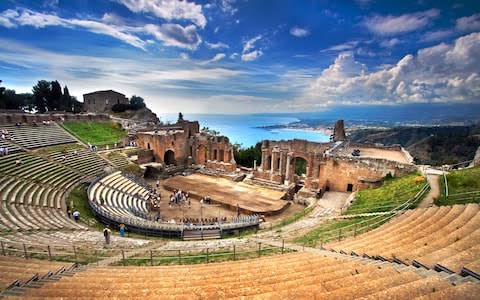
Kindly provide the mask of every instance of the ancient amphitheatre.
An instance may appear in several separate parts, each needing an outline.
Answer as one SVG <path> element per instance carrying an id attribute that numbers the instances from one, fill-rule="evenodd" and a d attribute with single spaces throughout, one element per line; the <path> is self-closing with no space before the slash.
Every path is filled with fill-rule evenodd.
<path id="1" fill-rule="evenodd" d="M 350 144 L 344 134 L 342 122 L 337 123 L 331 143 L 315 143 L 302 140 L 262 142 L 262 160 L 250 169 L 239 169 L 233 156 L 233 149 L 227 137 L 213 136 L 200 131 L 198 122 L 181 120 L 177 124 L 138 129 L 118 145 L 99 145 L 97 151 L 62 126 L 64 122 L 79 120 L 93 122 L 111 121 L 107 115 L 43 115 L 3 114 L 0 127 L 9 133 L 0 146 L 9 148 L 9 153 L 0 158 L 2 207 L 0 221 L 1 245 L 0 268 L 2 297 L 7 299 L 74 298 L 245 299 L 351 299 L 355 298 L 440 299 L 476 299 L 480 293 L 479 204 L 473 203 L 439 206 L 425 202 L 430 182 L 421 182 L 415 195 L 380 212 L 363 211 L 357 207 L 353 192 L 380 187 L 385 177 L 401 177 L 419 170 L 428 178 L 441 171 L 417 167 L 407 152 L 399 146 L 363 145 Z M 331 220 L 372 217 L 367 222 L 323 235 L 322 239 L 311 245 L 297 241 L 299 237 Z M 96 218 L 96 224 L 82 219 L 78 224 L 66 216 L 70 192 L 81 187 L 86 191 L 86 202 Z M 184 201 L 169 204 L 169 198 L 175 189 L 189 192 L 191 204 Z M 98 221 L 109 225 L 113 232 L 112 245 L 105 245 Z M 126 172 L 133 159 L 139 165 L 146 178 Z M 158 206 L 153 206 L 148 199 L 153 190 L 162 197 Z M 117 227 L 122 223 L 127 225 L 129 237 L 119 237 Z M 296 162 L 302 160 L 306 165 L 301 175 L 297 174 Z M 127 130 L 134 126 L 118 119 Z M 211 197 L 211 203 L 200 203 L 205 196 Z M 352 155 L 354 149 L 360 149 L 360 156 Z M 423 199 L 422 208 L 413 208 Z"/>

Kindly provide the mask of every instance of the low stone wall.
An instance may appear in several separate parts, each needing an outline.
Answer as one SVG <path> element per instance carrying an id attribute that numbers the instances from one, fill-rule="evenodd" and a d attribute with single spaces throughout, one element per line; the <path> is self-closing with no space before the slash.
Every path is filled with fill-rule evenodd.
<path id="1" fill-rule="evenodd" d="M 32 124 L 33 122 L 40 123 L 44 121 L 53 121 L 60 122 L 66 120 L 75 120 L 98 121 L 103 121 L 110 120 L 110 116 L 105 114 L 86 114 L 52 113 L 40 114 L 18 113 L 17 111 L 11 112 L 5 112 L 0 113 L 0 124 L 14 124 L 18 123 L 27 124 Z"/>

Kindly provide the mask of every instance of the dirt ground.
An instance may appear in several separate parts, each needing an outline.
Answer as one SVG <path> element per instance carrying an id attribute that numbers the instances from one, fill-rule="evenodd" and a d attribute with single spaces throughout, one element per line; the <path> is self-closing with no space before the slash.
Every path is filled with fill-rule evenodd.
<path id="1" fill-rule="evenodd" d="M 360 157 L 364 157 L 379 158 L 395 161 L 403 163 L 409 163 L 408 159 L 402 151 L 389 150 L 376 148 L 360 147 L 350 147 L 346 149 L 337 150 L 342 154 L 347 155 L 351 155 L 354 149 L 360 149 Z"/>
<path id="2" fill-rule="evenodd" d="M 162 198 L 160 205 L 160 212 L 162 220 L 170 220 L 174 219 L 177 223 L 181 218 L 220 218 L 227 217 L 230 221 L 230 218 L 236 215 L 236 203 L 240 206 L 242 214 L 251 214 L 255 211 L 279 210 L 284 209 L 280 213 L 266 216 L 267 221 L 273 222 L 290 216 L 304 208 L 304 206 L 280 199 L 283 193 L 281 192 L 247 184 L 234 182 L 226 179 L 197 174 L 193 174 L 188 176 L 176 176 L 160 181 L 160 188 L 156 191 L 161 194 Z M 176 188 L 189 193 L 191 201 L 190 202 L 190 208 L 187 203 L 182 203 L 170 205 L 168 200 L 170 197 L 172 188 Z M 200 198 L 207 195 L 210 196 L 212 200 L 217 202 L 212 204 L 200 204 Z M 146 180 L 155 188 L 155 180 L 151 179 Z"/>

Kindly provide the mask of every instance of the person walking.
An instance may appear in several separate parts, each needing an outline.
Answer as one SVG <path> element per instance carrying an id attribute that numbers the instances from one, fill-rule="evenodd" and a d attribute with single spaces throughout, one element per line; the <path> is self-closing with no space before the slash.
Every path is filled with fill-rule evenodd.
<path id="1" fill-rule="evenodd" d="M 75 221 L 77 224 L 80 218 L 80 212 L 77 210 L 75 210 L 72 215 L 73 215 Z"/>
<path id="2" fill-rule="evenodd" d="M 109 227 L 109 225 L 108 225 L 104 228 L 103 232 L 104 238 L 105 236 L 105 241 L 106 245 L 109 245 L 110 243 L 111 231 Z"/>
<path id="3" fill-rule="evenodd" d="M 119 228 L 119 232 L 121 237 L 125 237 L 125 232 L 126 228 L 124 224 L 122 224 L 124 223 L 120 224 Z"/>

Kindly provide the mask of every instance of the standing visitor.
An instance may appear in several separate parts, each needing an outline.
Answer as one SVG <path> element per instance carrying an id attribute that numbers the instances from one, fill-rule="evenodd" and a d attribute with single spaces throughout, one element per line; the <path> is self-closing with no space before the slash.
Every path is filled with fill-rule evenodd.
<path id="1" fill-rule="evenodd" d="M 76 223 L 78 223 L 80 216 L 80 212 L 77 210 L 76 210 L 73 212 L 73 216 Z"/>
<path id="2" fill-rule="evenodd" d="M 110 243 L 111 230 L 109 229 L 109 225 L 108 225 L 104 228 L 103 232 L 105 239 L 106 245 L 109 245 Z"/>
<path id="3" fill-rule="evenodd" d="M 122 222 L 122 224 L 120 224 L 119 231 L 121 237 L 124 237 L 125 235 L 125 226 Z"/>

